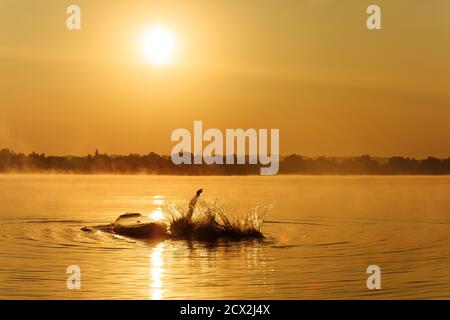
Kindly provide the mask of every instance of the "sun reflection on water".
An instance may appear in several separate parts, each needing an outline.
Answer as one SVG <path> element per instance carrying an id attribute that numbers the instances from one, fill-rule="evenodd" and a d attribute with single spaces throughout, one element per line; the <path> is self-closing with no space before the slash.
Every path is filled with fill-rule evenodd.
<path id="1" fill-rule="evenodd" d="M 151 280 L 150 291 L 152 300 L 161 300 L 163 297 L 163 286 L 162 275 L 164 271 L 163 267 L 164 263 L 162 255 L 164 246 L 164 243 L 160 243 L 155 247 L 152 250 L 150 258 L 151 260 Z"/>
<path id="2" fill-rule="evenodd" d="M 152 203 L 155 207 L 155 209 L 150 213 L 148 217 L 151 219 L 159 222 L 163 220 L 164 219 L 164 215 L 162 210 L 162 206 L 164 205 L 165 200 L 164 196 L 156 195 L 158 196 L 153 196 Z"/>
<path id="3" fill-rule="evenodd" d="M 163 220 L 164 216 L 161 208 L 157 207 L 149 216 L 149 218 L 156 221 L 160 221 Z"/>

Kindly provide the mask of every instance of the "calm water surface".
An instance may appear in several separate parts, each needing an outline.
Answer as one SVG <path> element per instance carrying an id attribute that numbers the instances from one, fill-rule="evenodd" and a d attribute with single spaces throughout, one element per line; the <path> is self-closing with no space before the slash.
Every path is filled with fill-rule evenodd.
<path id="1" fill-rule="evenodd" d="M 314 177 L 292 176 L 262 177 L 199 177 L 0 175 L 0 299 L 311 299 L 450 298 L 450 177 Z M 81 227 L 111 222 L 123 212 L 140 212 L 146 214 L 165 213 L 165 206 L 168 202 L 184 206 L 199 187 L 205 188 L 205 199 L 212 202 L 218 199 L 230 214 L 243 215 L 256 205 L 273 201 L 277 204 L 267 217 L 263 230 L 268 238 L 262 242 L 220 243 L 216 244 L 168 240 L 162 242 L 134 240 L 101 232 L 82 232 Z M 373 264 L 379 265 L 382 271 L 382 291 L 368 291 L 366 285 L 366 267 Z M 77 264 L 81 269 L 81 290 L 73 291 L 66 289 L 66 267 Z"/>

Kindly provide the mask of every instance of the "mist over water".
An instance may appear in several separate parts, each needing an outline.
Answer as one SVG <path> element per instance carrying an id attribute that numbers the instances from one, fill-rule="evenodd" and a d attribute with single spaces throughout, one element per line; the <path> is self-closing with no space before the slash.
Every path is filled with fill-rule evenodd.
<path id="1" fill-rule="evenodd" d="M 0 175 L 0 299 L 242 299 L 450 298 L 450 177 L 403 176 L 395 177 L 278 176 L 271 177 L 84 176 L 80 175 Z M 210 202 L 219 201 L 227 214 L 244 216 L 259 204 L 276 203 L 264 221 L 262 230 L 266 237 L 263 241 L 219 242 L 213 243 L 179 240 L 150 241 L 133 239 L 103 232 L 82 232 L 81 227 L 109 223 L 125 212 L 139 212 L 145 215 L 166 218 L 168 202 L 187 208 L 188 202 L 198 188 L 205 188 L 204 199 Z M 382 291 L 369 291 L 366 286 L 366 267 L 373 264 L 379 265 L 382 273 Z M 81 269 L 81 291 L 66 289 L 66 267 L 77 264 Z"/>

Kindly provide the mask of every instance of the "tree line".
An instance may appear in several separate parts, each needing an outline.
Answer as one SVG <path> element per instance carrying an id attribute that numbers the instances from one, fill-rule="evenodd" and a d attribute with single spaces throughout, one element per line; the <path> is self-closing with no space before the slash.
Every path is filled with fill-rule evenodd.
<path id="1" fill-rule="evenodd" d="M 97 150 L 94 155 L 80 156 L 51 156 L 34 152 L 29 154 L 19 153 L 3 148 L 0 152 L 0 173 L 62 173 L 85 174 L 149 174 L 172 175 L 259 175 L 260 165 L 242 164 L 226 165 L 215 164 L 211 165 L 204 164 L 194 165 L 183 164 L 179 165 L 173 164 L 169 156 L 162 156 L 152 152 L 144 155 L 137 154 L 121 155 L 100 154 Z M 450 174 L 450 157 L 443 159 L 432 157 L 424 159 L 419 159 L 400 157 L 391 157 L 380 160 L 367 155 L 349 158 L 331 158 L 327 157 L 309 158 L 294 154 L 281 159 L 279 174 L 337 175 L 441 175 Z"/>

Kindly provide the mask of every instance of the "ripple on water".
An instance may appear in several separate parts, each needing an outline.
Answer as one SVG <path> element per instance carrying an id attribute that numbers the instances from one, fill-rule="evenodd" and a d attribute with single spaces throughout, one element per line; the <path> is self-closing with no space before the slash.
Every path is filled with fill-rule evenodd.
<path id="1" fill-rule="evenodd" d="M 162 242 L 141 241 L 99 231 L 83 232 L 79 227 L 92 223 L 84 220 L 42 219 L 4 220 L 0 220 L 0 239 L 8 246 L 3 246 L 1 254 L 3 264 L 0 270 L 0 279 L 7 284 L 0 294 L 11 297 L 19 290 L 23 290 L 23 297 L 31 297 L 37 293 L 28 290 L 26 284 L 32 282 L 48 289 L 46 294 L 55 290 L 55 284 L 65 279 L 65 267 L 70 264 L 82 264 L 87 289 L 80 297 L 93 298 L 89 295 L 103 291 L 105 298 L 126 298 L 127 289 L 138 293 L 132 298 L 206 298 L 210 297 L 235 298 L 236 292 L 248 298 L 352 298 L 449 297 L 450 285 L 448 267 L 450 263 L 449 223 L 440 221 L 371 220 L 346 219 L 300 220 L 273 220 L 266 223 L 264 229 L 269 238 L 262 242 L 222 243 L 212 244 L 170 240 Z M 365 268 L 371 264 L 378 264 L 382 269 L 383 293 L 368 292 L 365 287 Z M 60 289 L 52 292 L 60 297 L 71 297 L 69 293 Z"/>

